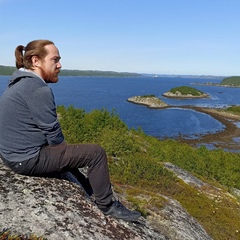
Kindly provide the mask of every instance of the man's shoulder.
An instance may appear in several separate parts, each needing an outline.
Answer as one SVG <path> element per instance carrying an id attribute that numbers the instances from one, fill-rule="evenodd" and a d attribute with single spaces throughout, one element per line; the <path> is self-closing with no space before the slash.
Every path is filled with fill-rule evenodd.
<path id="1" fill-rule="evenodd" d="M 18 70 L 14 72 L 10 81 L 9 84 L 10 87 L 14 85 L 16 83 L 20 83 L 20 85 L 28 85 L 29 87 L 32 86 L 44 86 L 48 87 L 46 83 L 38 76 L 34 73 L 30 71 L 26 70 Z"/>

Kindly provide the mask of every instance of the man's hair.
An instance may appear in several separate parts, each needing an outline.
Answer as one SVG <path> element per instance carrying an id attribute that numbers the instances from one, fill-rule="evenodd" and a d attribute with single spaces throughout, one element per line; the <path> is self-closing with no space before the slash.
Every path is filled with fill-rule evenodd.
<path id="1" fill-rule="evenodd" d="M 33 68 L 32 61 L 32 57 L 35 56 L 36 56 L 41 60 L 46 56 L 48 52 L 47 51 L 45 48 L 45 46 L 50 44 L 54 44 L 52 41 L 48 40 L 36 40 L 29 42 L 25 48 L 23 45 L 16 46 L 18 47 L 15 50 L 16 66 L 18 69 L 21 68 L 31 69 Z M 23 53 L 24 50 L 24 55 Z"/>

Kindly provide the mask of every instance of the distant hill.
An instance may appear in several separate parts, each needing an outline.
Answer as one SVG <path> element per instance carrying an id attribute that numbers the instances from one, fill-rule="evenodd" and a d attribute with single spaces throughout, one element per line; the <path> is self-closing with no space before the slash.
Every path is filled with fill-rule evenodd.
<path id="1" fill-rule="evenodd" d="M 240 86 L 240 76 L 231 76 L 233 77 L 228 77 L 223 79 L 220 84 L 220 85 L 235 86 Z"/>
<path id="2" fill-rule="evenodd" d="M 16 69 L 16 67 L 8 66 L 6 66 L 0 65 L 0 75 L 12 75 L 12 74 Z"/>
<path id="3" fill-rule="evenodd" d="M 104 76 L 108 77 L 112 76 L 117 77 L 134 77 L 141 76 L 141 74 L 135 73 L 121 72 L 107 71 L 103 71 L 85 70 L 70 70 L 62 69 L 59 75 L 62 76 Z M 0 65 L 0 75 L 12 75 L 12 74 L 16 69 L 16 67 Z"/>
<path id="4" fill-rule="evenodd" d="M 110 77 L 108 76 L 130 77 L 134 77 L 141 76 L 141 74 L 135 73 L 121 72 L 107 71 L 89 70 L 70 70 L 62 69 L 59 75 L 62 76 L 103 76 Z"/>

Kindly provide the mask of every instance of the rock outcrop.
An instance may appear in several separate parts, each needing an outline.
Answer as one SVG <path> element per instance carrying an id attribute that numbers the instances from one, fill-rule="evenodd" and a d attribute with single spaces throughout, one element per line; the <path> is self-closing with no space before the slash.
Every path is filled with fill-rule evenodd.
<path id="1" fill-rule="evenodd" d="M 195 96 L 191 94 L 187 94 L 185 95 L 178 91 L 176 93 L 168 92 L 163 93 L 164 98 L 165 97 L 172 98 L 204 98 L 208 97 L 208 94 L 205 94 L 205 93 L 198 96 Z"/>
<path id="2" fill-rule="evenodd" d="M 33 233 L 38 236 L 42 236 L 50 240 L 58 240 L 105 239 L 159 239 L 179 239 L 190 240 L 197 239 L 206 240 L 211 238 L 197 221 L 187 213 L 183 207 L 176 201 L 163 196 L 166 200 L 165 206 L 160 209 L 156 209 L 146 218 L 141 217 L 139 221 L 130 223 L 104 216 L 100 210 L 95 205 L 90 198 L 87 197 L 84 191 L 78 184 L 74 183 L 74 178 L 68 177 L 67 181 L 62 179 L 50 178 L 31 177 L 15 174 L 3 165 L 0 159 L 0 231 L 3 229 L 10 229 L 13 234 L 25 234 Z M 126 204 L 128 203 L 123 198 L 122 200 Z M 169 169 L 173 167 L 168 164 Z"/>
<path id="3" fill-rule="evenodd" d="M 169 105 L 167 104 L 160 99 L 154 96 L 148 96 L 150 97 L 142 96 L 133 96 L 135 97 L 131 97 L 126 100 L 129 102 L 131 102 L 136 104 L 145 105 L 149 107 L 150 108 L 161 108 L 166 107 Z"/>

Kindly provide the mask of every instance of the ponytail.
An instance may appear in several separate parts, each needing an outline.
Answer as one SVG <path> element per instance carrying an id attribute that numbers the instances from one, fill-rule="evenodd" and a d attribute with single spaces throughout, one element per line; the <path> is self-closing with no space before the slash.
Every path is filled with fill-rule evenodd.
<path id="1" fill-rule="evenodd" d="M 40 59 L 43 59 L 47 54 L 48 53 L 46 49 L 45 50 L 45 46 L 51 44 L 55 44 L 51 41 L 47 40 L 35 40 L 33 41 L 28 43 L 25 48 L 23 45 L 16 46 L 18 47 L 15 49 L 16 67 L 18 68 L 33 69 L 32 62 L 32 56 L 36 56 Z M 24 55 L 23 53 L 24 50 Z"/>
<path id="2" fill-rule="evenodd" d="M 20 68 L 24 67 L 23 60 L 23 50 L 25 50 L 25 47 L 23 45 L 19 45 L 15 50 L 16 66 L 19 70 Z"/>

